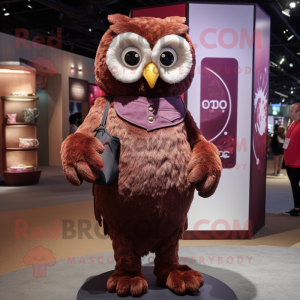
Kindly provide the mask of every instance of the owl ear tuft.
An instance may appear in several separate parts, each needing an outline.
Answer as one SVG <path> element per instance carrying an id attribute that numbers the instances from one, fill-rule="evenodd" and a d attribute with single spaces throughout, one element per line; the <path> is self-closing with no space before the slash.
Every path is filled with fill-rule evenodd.
<path id="1" fill-rule="evenodd" d="M 174 22 L 178 23 L 185 24 L 186 20 L 186 18 L 184 17 L 174 16 L 170 16 L 172 17 L 167 17 L 164 19 L 168 22 Z"/>
<path id="2" fill-rule="evenodd" d="M 127 22 L 131 19 L 129 17 L 121 14 L 114 14 L 112 15 L 108 15 L 108 19 L 111 24 L 115 24 L 119 22 Z"/>

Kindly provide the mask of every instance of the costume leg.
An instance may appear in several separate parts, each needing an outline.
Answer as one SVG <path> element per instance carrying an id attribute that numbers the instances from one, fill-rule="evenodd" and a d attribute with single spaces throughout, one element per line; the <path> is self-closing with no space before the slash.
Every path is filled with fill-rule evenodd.
<path id="1" fill-rule="evenodd" d="M 173 235 L 161 242 L 161 243 L 157 248 L 155 252 L 156 254 L 154 272 L 156 278 L 156 282 L 161 285 L 167 287 L 174 292 L 178 294 L 183 295 L 187 292 L 192 293 L 196 292 L 204 283 L 203 276 L 198 271 L 192 270 L 189 266 L 185 265 L 180 265 L 178 261 L 179 235 L 177 231 Z"/>
<path id="2" fill-rule="evenodd" d="M 278 171 L 278 160 L 279 156 L 275 155 L 274 156 L 274 174 L 277 175 Z"/>
<path id="3" fill-rule="evenodd" d="M 294 207 L 296 208 L 300 208 L 300 189 L 299 185 L 300 177 L 300 168 L 295 168 L 288 166 L 286 168 L 289 179 L 291 184 L 294 201 Z"/>
<path id="4" fill-rule="evenodd" d="M 280 155 L 279 157 L 278 166 L 277 173 L 280 174 L 282 168 L 283 156 L 284 155 Z"/>
<path id="5" fill-rule="evenodd" d="M 125 296 L 130 294 L 136 297 L 142 294 L 147 292 L 148 286 L 147 282 L 144 276 L 141 271 L 141 257 L 136 254 L 133 248 L 132 242 L 121 234 L 114 234 L 111 236 L 113 243 L 114 255 L 116 263 L 115 271 L 112 275 L 107 282 L 107 288 L 109 292 L 117 292 L 119 296 Z M 111 229 L 110 232 L 111 235 Z"/>

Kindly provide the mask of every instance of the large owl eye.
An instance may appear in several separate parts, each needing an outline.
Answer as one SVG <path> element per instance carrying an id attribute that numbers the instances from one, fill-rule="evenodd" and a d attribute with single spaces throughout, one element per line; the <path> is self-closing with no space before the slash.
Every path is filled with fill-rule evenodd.
<path id="1" fill-rule="evenodd" d="M 177 55 L 175 51 L 171 48 L 164 48 L 161 50 L 160 59 L 160 64 L 164 67 L 172 67 L 177 61 Z"/>
<path id="2" fill-rule="evenodd" d="M 127 33 L 122 33 L 113 38 L 112 42 L 110 44 L 106 54 L 106 63 L 110 72 L 115 79 L 124 83 L 132 83 L 138 81 L 142 76 L 143 70 L 146 65 L 151 62 L 151 49 L 149 44 L 146 39 L 139 35 L 131 32 L 125 32 Z"/>
<path id="3" fill-rule="evenodd" d="M 124 49 L 121 55 L 121 56 L 123 63 L 129 67 L 134 67 L 138 66 L 141 61 L 141 54 L 138 48 L 134 47 L 129 47 L 125 49 Z"/>
<path id="4" fill-rule="evenodd" d="M 159 70 L 160 76 L 162 80 L 168 83 L 173 84 L 177 83 L 185 79 L 188 75 L 193 65 L 193 59 L 190 46 L 187 40 L 180 36 L 172 34 L 163 37 L 157 41 L 153 48 L 152 53 L 152 61 L 155 63 Z"/>

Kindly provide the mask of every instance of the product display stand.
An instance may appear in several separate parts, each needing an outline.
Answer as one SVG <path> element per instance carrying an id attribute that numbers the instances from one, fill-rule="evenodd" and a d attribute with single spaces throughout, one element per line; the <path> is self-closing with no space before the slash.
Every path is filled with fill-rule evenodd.
<path id="1" fill-rule="evenodd" d="M 2 132 L 3 156 L 3 174 L 6 185 L 13 186 L 30 185 L 38 183 L 42 171 L 38 169 L 38 147 L 26 148 L 19 148 L 18 146 L 19 138 L 36 138 L 37 132 L 37 123 L 26 123 L 22 122 L 10 123 L 6 123 L 6 114 L 18 113 L 17 121 L 21 121 L 21 111 L 26 108 L 36 108 L 36 102 L 39 98 L 35 96 L 1 96 L 2 104 L 2 111 L 3 115 Z M 25 171 L 27 172 L 15 172 L 6 170 L 10 167 L 19 165 L 20 164 L 35 166 L 35 170 Z"/>
<path id="2" fill-rule="evenodd" d="M 193 299 L 210 300 L 216 299 L 229 300 L 237 300 L 237 297 L 231 288 L 221 281 L 211 276 L 201 272 L 204 278 L 204 284 L 196 294 L 183 296 L 177 295 L 168 289 L 156 284 L 156 278 L 153 272 L 153 266 L 145 266 L 141 268 L 148 284 L 148 289 L 147 293 L 140 296 L 144 299 L 180 299 L 183 297 L 193 297 Z M 109 293 L 106 287 L 106 283 L 109 277 L 113 274 L 114 270 L 96 276 L 86 281 L 80 289 L 77 295 L 77 300 L 82 300 L 111 299 L 121 299 L 117 293 Z M 129 296 L 126 298 L 134 298 Z"/>
<path id="3" fill-rule="evenodd" d="M 195 189 L 194 198 L 187 215 L 188 221 L 188 227 L 182 239 L 193 240 L 251 239 L 265 224 L 266 181 L 267 117 L 269 94 L 269 73 L 271 22 L 270 18 L 257 3 L 224 3 L 208 1 L 201 2 L 193 1 L 185 1 L 148 7 L 132 8 L 129 17 L 154 17 L 163 18 L 177 16 L 185 18 L 185 23 L 189 28 L 188 33 L 195 50 L 196 63 L 193 80 L 185 95 L 185 103 L 193 118 L 204 137 L 218 148 L 223 168 L 219 185 L 214 194 L 205 202 Z"/>

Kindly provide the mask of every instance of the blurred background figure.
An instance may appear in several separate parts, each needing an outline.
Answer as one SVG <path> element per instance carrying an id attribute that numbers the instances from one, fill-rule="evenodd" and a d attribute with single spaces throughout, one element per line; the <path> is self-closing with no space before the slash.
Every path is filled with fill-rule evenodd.
<path id="1" fill-rule="evenodd" d="M 71 134 L 75 133 L 78 127 L 76 125 L 77 118 L 76 114 L 73 114 L 69 116 L 69 121 L 70 125 L 69 134 Z"/>
<path id="2" fill-rule="evenodd" d="M 77 128 L 82 124 L 82 114 L 80 112 L 76 112 L 78 113 L 75 113 L 76 119 L 76 123 L 74 124 L 78 127 Z"/>
<path id="3" fill-rule="evenodd" d="M 288 127 L 287 132 L 286 144 L 284 150 L 284 155 L 287 173 L 291 185 L 294 201 L 294 208 L 289 211 L 284 211 L 283 214 L 290 216 L 300 216 L 300 185 L 299 187 L 300 179 L 300 103 L 296 103 L 291 106 L 290 111 L 290 118 L 292 122 L 290 126 Z"/>
<path id="4" fill-rule="evenodd" d="M 272 153 L 272 149 L 271 147 L 273 138 L 272 137 L 271 132 L 268 132 L 267 137 L 267 154 Z"/>
<path id="5" fill-rule="evenodd" d="M 274 133 L 271 145 L 272 150 L 274 158 L 274 172 L 272 175 L 276 176 L 280 175 L 284 175 L 280 173 L 282 165 L 284 151 L 283 146 L 285 138 L 286 130 L 284 126 L 279 126 L 277 130 Z"/>

